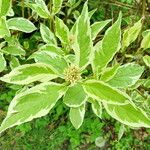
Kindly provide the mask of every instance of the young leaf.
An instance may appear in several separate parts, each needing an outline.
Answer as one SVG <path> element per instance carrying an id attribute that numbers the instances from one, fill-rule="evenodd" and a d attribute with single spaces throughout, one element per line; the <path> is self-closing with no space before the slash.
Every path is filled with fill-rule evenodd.
<path id="1" fill-rule="evenodd" d="M 5 69 L 6 65 L 6 63 L 5 58 L 4 58 L 2 53 L 0 51 L 0 72 L 1 72 Z"/>
<path id="2" fill-rule="evenodd" d="M 118 141 L 121 139 L 125 131 L 125 127 L 124 124 L 121 124 L 118 135 Z"/>
<path id="3" fill-rule="evenodd" d="M 104 106 L 108 114 L 117 120 L 126 125 L 133 127 L 145 127 L 150 128 L 150 120 L 147 116 L 141 109 L 133 107 L 131 104 L 123 105 L 113 105 L 104 103 Z"/>
<path id="4" fill-rule="evenodd" d="M 118 70 L 117 71 L 117 72 L 112 79 L 108 81 L 109 84 L 114 87 L 121 88 L 126 88 L 131 86 L 135 84 L 138 80 L 142 74 L 144 70 L 144 68 L 136 64 L 130 63 L 120 66 Z"/>
<path id="5" fill-rule="evenodd" d="M 72 86 L 68 87 L 68 89 L 64 96 L 63 101 L 68 107 L 78 107 L 85 103 L 85 102 L 87 99 L 87 95 L 84 90 L 81 84 L 79 83 L 76 84 Z"/>
<path id="6" fill-rule="evenodd" d="M 26 19 L 21 17 L 15 17 L 17 18 L 12 18 L 8 20 L 7 19 L 8 28 L 11 29 L 21 31 L 27 33 L 34 32 L 32 31 L 36 30 L 36 28 L 33 23 Z"/>
<path id="7" fill-rule="evenodd" d="M 37 15 L 38 15 L 42 18 L 46 19 L 50 17 L 50 13 L 44 1 L 42 0 L 37 0 L 35 1 L 36 3 L 37 4 L 33 3 L 29 3 L 27 2 L 25 3 L 27 7 L 30 7 L 33 11 L 37 13 Z"/>
<path id="8" fill-rule="evenodd" d="M 49 66 L 55 73 L 60 75 L 61 77 L 64 72 L 65 68 L 69 67 L 68 66 L 67 62 L 66 61 L 62 56 L 52 53 L 48 51 L 38 51 L 36 52 L 32 55 L 32 59 L 33 57 L 37 63 L 38 62 L 44 63 L 49 65 Z"/>
<path id="9" fill-rule="evenodd" d="M 102 106 L 101 102 L 99 102 L 93 99 L 91 104 L 93 112 L 94 112 L 94 114 L 100 118 L 102 117 Z"/>
<path id="10" fill-rule="evenodd" d="M 77 20 L 71 31 L 73 35 L 75 38 L 75 40 L 72 46 L 73 49 L 75 53 L 76 59 L 76 63 L 81 69 L 82 71 L 90 62 L 90 55 L 92 51 L 93 46 L 92 48 L 91 30 L 90 23 L 88 14 L 88 10 L 87 1 L 84 6 L 81 14 Z"/>
<path id="11" fill-rule="evenodd" d="M 57 17 L 55 17 L 55 22 L 56 32 L 56 36 L 60 39 L 61 43 L 65 45 L 65 44 L 69 44 L 69 30 L 67 26 L 66 26 L 62 20 Z"/>
<path id="12" fill-rule="evenodd" d="M 11 0 L 1 0 L 0 3 L 0 17 L 4 16 L 8 16 L 7 15 L 11 6 Z"/>
<path id="13" fill-rule="evenodd" d="M 5 47 L 2 49 L 3 53 L 10 54 L 16 56 L 25 56 L 26 53 L 25 53 L 24 49 L 21 48 L 21 46 L 16 46 L 18 45 L 14 46 L 9 46 Z"/>
<path id="14" fill-rule="evenodd" d="M 104 102 L 112 104 L 120 105 L 124 105 L 130 102 L 130 97 L 126 94 L 110 86 L 102 81 L 93 80 L 89 80 L 87 81 L 83 84 L 83 86 L 84 88 L 89 97 L 90 97 L 97 100 L 101 102 L 101 101 Z"/>
<path id="15" fill-rule="evenodd" d="M 80 128 L 80 127 L 82 124 L 84 119 L 85 111 L 85 104 L 82 105 L 82 106 L 75 108 L 70 108 L 70 113 L 69 114 L 70 120 L 72 124 L 76 129 Z"/>
<path id="16" fill-rule="evenodd" d="M 47 80 L 45 79 L 50 80 L 56 78 L 57 76 L 50 68 L 48 65 L 41 63 L 37 63 L 33 64 L 26 64 L 18 67 L 11 71 L 9 74 L 5 75 L 2 77 L 0 79 L 1 80 L 5 82 L 10 83 L 21 85 L 26 85 L 36 81 L 41 81 L 42 79 Z"/>
<path id="17" fill-rule="evenodd" d="M 12 100 L 8 109 L 8 112 L 6 117 L 2 123 L 0 129 L 0 133 L 7 129 L 16 125 L 20 125 L 21 124 L 32 120 L 35 118 L 36 118 L 44 116 L 49 113 L 49 112 L 60 98 L 61 98 L 64 93 L 66 89 L 65 87 L 59 84 L 54 83 L 50 82 L 46 82 L 48 83 L 43 83 L 27 90 L 16 95 L 13 100 Z"/>
<path id="18" fill-rule="evenodd" d="M 143 39 L 141 43 L 141 48 L 143 48 L 145 50 L 149 48 L 150 48 L 150 30 L 147 30 L 143 32 Z"/>
<path id="19" fill-rule="evenodd" d="M 95 22 L 95 23 L 91 25 L 91 28 L 92 40 L 94 40 L 99 32 L 103 31 L 101 30 L 112 20 L 104 20 L 106 21 Z"/>
<path id="20" fill-rule="evenodd" d="M 1 17 L 0 20 L 0 38 L 4 38 L 6 36 L 10 36 L 10 32 L 6 23 L 6 18 L 5 17 Z"/>
<path id="21" fill-rule="evenodd" d="M 102 41 L 101 41 L 96 45 L 100 45 L 95 47 L 96 51 L 95 52 L 95 57 L 93 61 L 94 69 L 96 71 L 101 72 L 99 71 L 106 67 L 108 63 L 112 60 L 115 54 L 117 53 L 121 46 L 120 44 L 121 36 L 121 19 L 122 17 L 121 12 L 120 14 L 117 21 L 107 30 Z"/>
<path id="22" fill-rule="evenodd" d="M 63 2 L 63 0 L 53 0 L 53 4 L 52 11 L 53 14 L 57 14 L 60 10 Z"/>
<path id="23" fill-rule="evenodd" d="M 56 42 L 57 43 L 55 38 L 54 35 L 47 26 L 41 23 L 40 26 L 40 31 L 42 38 L 45 43 L 51 44 L 55 44 L 56 46 Z"/>
<path id="24" fill-rule="evenodd" d="M 122 47 L 122 51 L 124 51 L 130 44 L 136 40 L 141 30 L 142 24 L 142 20 L 140 19 L 139 21 L 135 23 L 132 27 L 126 29 L 123 34 Z"/>
<path id="25" fill-rule="evenodd" d="M 143 57 L 143 60 L 146 65 L 146 66 L 150 67 L 150 56 L 147 55 Z"/>

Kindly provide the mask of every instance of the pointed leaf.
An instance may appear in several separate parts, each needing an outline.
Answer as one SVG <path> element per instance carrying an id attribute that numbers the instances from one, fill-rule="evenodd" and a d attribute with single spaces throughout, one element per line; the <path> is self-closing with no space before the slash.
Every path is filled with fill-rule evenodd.
<path id="1" fill-rule="evenodd" d="M 91 28 L 92 40 L 94 40 L 99 32 L 103 31 L 101 30 L 112 20 L 104 20 L 106 21 L 95 22 L 95 23 L 91 25 Z"/>
<path id="2" fill-rule="evenodd" d="M 47 26 L 41 23 L 40 26 L 40 31 L 42 38 L 45 43 L 51 44 L 55 44 L 56 46 L 56 42 L 57 43 L 55 38 L 54 35 Z"/>
<path id="3" fill-rule="evenodd" d="M 82 69 L 84 69 L 89 63 L 90 59 L 90 55 L 92 51 L 92 47 L 91 30 L 90 23 L 88 14 L 88 10 L 87 1 L 84 6 L 81 14 L 77 20 L 71 31 L 75 39 L 74 44 L 73 42 L 72 47 L 75 52 L 76 60 L 76 64 Z"/>
<path id="4" fill-rule="evenodd" d="M 126 125 L 133 127 L 145 127 L 150 128 L 150 119 L 148 119 L 147 115 L 141 110 L 137 108 L 134 108 L 131 104 L 123 105 L 117 106 L 119 105 L 113 105 L 104 103 L 104 106 L 108 114 L 117 120 Z"/>
<path id="5" fill-rule="evenodd" d="M 79 129 L 83 122 L 85 113 L 85 105 L 82 105 L 82 106 L 75 108 L 70 108 L 70 113 L 69 114 L 70 120 L 73 126 L 77 129 Z"/>
<path id="6" fill-rule="evenodd" d="M 85 103 L 85 102 L 87 99 L 87 95 L 84 90 L 81 84 L 79 83 L 76 84 L 72 86 L 68 87 L 68 89 L 64 96 L 63 101 L 68 107 L 78 107 Z"/>
<path id="7" fill-rule="evenodd" d="M 93 99 L 91 104 L 93 112 L 94 112 L 94 114 L 100 118 L 102 117 L 102 106 L 101 102 L 99 102 Z"/>
<path id="8" fill-rule="evenodd" d="M 150 56 L 147 55 L 143 57 L 143 60 L 146 65 L 146 66 L 150 67 Z"/>
<path id="9" fill-rule="evenodd" d="M 21 31 L 27 33 L 34 32 L 32 31 L 36 30 L 36 28 L 33 23 L 26 19 L 21 17 L 15 17 L 17 18 L 12 18 L 8 20 L 7 19 L 8 28 L 11 29 Z"/>
<path id="10" fill-rule="evenodd" d="M 8 128 L 33 120 L 35 118 L 41 117 L 44 116 L 49 113 L 49 112 L 60 98 L 61 98 L 65 91 L 66 90 L 65 87 L 59 84 L 52 83 L 50 82 L 46 82 L 48 83 L 43 83 L 27 90 L 16 95 L 13 100 L 12 100 L 8 109 L 8 112 L 6 117 L 2 123 L 1 127 L 0 128 L 0 133 Z"/>
<path id="11" fill-rule="evenodd" d="M 49 67 L 48 65 L 40 63 L 36 63 L 34 64 L 26 64 L 18 67 L 13 70 L 8 74 L 0 78 L 0 80 L 4 81 L 5 82 L 16 84 L 22 85 L 26 85 L 36 81 L 41 81 L 42 79 L 47 80 L 45 79 L 50 80 L 56 78 L 57 76 Z"/>
<path id="12" fill-rule="evenodd" d="M 66 26 L 62 20 L 57 17 L 55 17 L 55 23 L 56 31 L 56 35 L 60 40 L 62 44 L 69 44 L 69 30 L 67 26 Z"/>
<path id="13" fill-rule="evenodd" d="M 93 63 L 95 71 L 101 72 L 99 71 L 106 67 L 108 63 L 112 60 L 115 54 L 117 53 L 121 46 L 120 42 L 121 40 L 121 20 L 122 16 L 120 12 L 120 14 L 118 20 L 107 30 L 101 43 L 101 40 L 97 47 L 96 45 L 95 49 L 96 49 L 95 53 L 95 57 L 93 61 Z"/>
<path id="14" fill-rule="evenodd" d="M 97 100 L 100 101 L 112 104 L 120 105 L 124 105 L 128 103 L 129 103 L 130 97 L 126 94 L 110 86 L 102 81 L 93 80 L 89 80 L 87 81 L 83 84 L 83 86 L 84 88 L 89 97 L 93 97 L 92 98 Z"/>
<path id="15" fill-rule="evenodd" d="M 16 56 L 25 56 L 26 53 L 25 53 L 24 49 L 20 48 L 22 47 L 17 45 L 15 46 L 9 46 L 5 47 L 2 49 L 3 53 L 10 54 Z"/>
<path id="16" fill-rule="evenodd" d="M 6 63 L 5 58 L 4 58 L 2 53 L 0 51 L 0 72 L 1 72 L 5 69 L 6 65 Z"/>
<path id="17" fill-rule="evenodd" d="M 6 19 L 7 18 L 4 17 L 0 18 L 0 38 L 4 38 L 6 36 L 10 36 L 10 32 L 6 23 Z"/>
<path id="18" fill-rule="evenodd" d="M 136 40 L 141 30 L 142 24 L 142 20 L 141 19 L 137 22 L 133 25 L 133 26 L 126 29 L 123 34 L 122 47 L 123 52 L 130 44 Z"/>
<path id="19" fill-rule="evenodd" d="M 118 70 L 117 71 L 117 72 L 112 79 L 108 81 L 109 84 L 114 87 L 121 88 L 126 88 L 131 86 L 135 84 L 138 80 L 142 74 L 144 70 L 144 68 L 136 64 L 130 63 L 120 66 Z"/>
<path id="20" fill-rule="evenodd" d="M 63 2 L 63 0 L 53 0 L 53 4 L 52 11 L 53 14 L 57 14 L 60 10 Z"/>
<path id="21" fill-rule="evenodd" d="M 147 30 L 143 32 L 143 39 L 141 43 L 141 48 L 143 48 L 145 50 L 149 48 L 150 48 L 150 30 Z"/>

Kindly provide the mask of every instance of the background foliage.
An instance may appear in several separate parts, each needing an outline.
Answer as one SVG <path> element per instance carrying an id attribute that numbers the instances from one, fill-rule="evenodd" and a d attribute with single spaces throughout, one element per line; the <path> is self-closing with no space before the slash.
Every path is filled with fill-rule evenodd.
<path id="1" fill-rule="evenodd" d="M 8 130 L 0 138 L 0 149 L 30 149 L 44 149 L 89 149 L 89 150 L 102 148 L 103 149 L 150 149 L 150 130 L 142 128 L 133 130 L 128 127 L 124 127 L 119 123 L 110 117 L 109 117 L 107 113 L 103 113 L 102 119 L 98 119 L 92 112 L 91 108 L 88 106 L 88 113 L 86 113 L 85 120 L 82 126 L 79 130 L 75 130 L 68 119 L 68 110 L 66 106 L 58 102 L 57 104 L 49 114 L 49 115 L 33 121 Z M 117 0 L 119 1 L 111 0 L 89 0 L 89 6 L 90 10 L 97 9 L 95 13 L 92 17 L 92 22 L 104 20 L 112 18 L 115 21 L 120 11 L 124 12 L 123 13 L 123 23 L 122 30 L 124 31 L 126 27 L 132 25 L 142 17 L 143 17 L 142 31 L 149 29 L 150 25 L 149 13 L 150 11 L 150 2 L 147 0 L 139 1 L 141 0 Z M 27 62 L 26 58 L 33 53 L 37 49 L 37 45 L 41 43 L 41 37 L 39 32 L 27 33 L 13 32 L 14 38 L 18 38 L 20 43 L 26 51 L 26 55 L 24 58 L 16 57 L 22 65 Z M 5 83 L 1 83 L 0 92 L 0 121 L 2 121 L 6 114 L 7 109 L 10 102 L 19 88 L 18 86 L 13 86 Z M 71 26 L 73 22 L 78 15 L 81 10 L 85 0 L 70 0 L 71 3 L 77 2 L 74 8 L 67 4 L 67 0 L 64 0 L 62 9 L 60 15 L 63 19 L 66 24 Z M 136 41 L 136 42 L 127 49 L 125 53 L 121 54 L 119 58 L 123 63 L 130 62 L 134 60 L 141 64 L 141 58 L 146 55 L 150 55 L 149 51 L 140 52 L 136 53 L 142 36 L 142 32 Z M 13 0 L 13 9 L 17 18 L 22 16 L 31 20 L 38 27 L 40 26 L 39 21 L 43 21 L 33 14 L 32 14 L 30 9 L 26 8 L 24 4 L 25 0 L 19 1 Z M 7 64 L 9 61 L 12 62 L 8 67 L 18 66 L 18 61 L 13 57 L 6 55 Z M 150 69 L 147 69 L 143 76 L 148 77 L 150 73 Z M 103 32 L 97 37 L 96 41 L 103 37 Z M 7 72 L 9 72 L 6 70 L 0 74 L 1 76 Z M 125 129 L 125 131 L 121 139 L 118 139 L 122 134 Z M 49 2 L 48 0 L 46 2 L 49 6 Z M 6 39 L 10 42 L 11 42 L 11 39 Z"/>

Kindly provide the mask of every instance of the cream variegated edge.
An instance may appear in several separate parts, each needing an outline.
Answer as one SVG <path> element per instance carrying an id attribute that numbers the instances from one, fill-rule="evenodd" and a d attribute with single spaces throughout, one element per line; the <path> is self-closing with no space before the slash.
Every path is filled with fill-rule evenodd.
<path id="1" fill-rule="evenodd" d="M 74 108 L 70 108 L 70 110 L 69 117 L 72 124 L 76 129 L 79 129 L 82 124 L 84 120 L 85 110 L 85 104 L 81 105 L 80 107 Z"/>
<path id="2" fill-rule="evenodd" d="M 1 133 L 7 129 L 17 125 L 19 125 L 23 123 L 28 122 L 36 118 L 37 118 L 47 115 L 49 112 L 54 106 L 59 99 L 63 96 L 67 89 L 68 88 L 63 85 L 52 82 L 48 82 L 46 83 L 42 83 L 36 86 L 19 93 L 20 94 L 17 94 L 11 102 L 9 106 L 6 118 L 4 119 L 0 127 L 0 133 Z M 56 101 L 49 106 L 46 107 L 48 108 L 43 109 L 37 113 L 35 114 L 37 115 L 32 116 L 32 115 L 26 119 L 22 122 L 19 120 L 15 123 L 11 125 L 10 126 L 5 128 L 5 127 L 2 126 L 5 125 L 5 120 L 6 122 L 8 118 L 9 120 L 9 118 L 13 113 L 17 113 L 14 109 L 14 108 L 17 104 L 18 103 L 18 99 L 29 94 L 35 93 L 39 93 L 42 94 L 41 90 L 44 90 L 45 86 L 58 86 L 62 87 L 62 89 L 58 91 L 57 90 L 59 96 L 57 97 Z"/>
<path id="3" fill-rule="evenodd" d="M 15 84 L 22 85 L 26 85 L 33 82 L 37 81 L 41 81 L 42 79 L 47 80 L 45 81 L 51 80 L 58 77 L 58 75 L 54 73 L 48 65 L 43 63 L 36 63 L 34 64 L 27 64 L 20 66 L 19 66 L 13 70 L 8 74 L 7 74 L 0 78 L 0 80 L 5 82 Z M 26 78 L 26 79 L 18 81 L 11 81 L 11 77 L 16 76 L 21 74 L 18 69 L 26 69 L 28 67 L 39 67 L 39 68 L 41 67 L 46 70 L 50 69 L 48 70 L 51 72 L 44 74 L 46 73 L 42 73 L 42 72 L 37 75 L 33 77 L 31 76 L 33 75 L 28 75 Z M 32 70 L 31 71 L 32 73 Z"/>
<path id="4" fill-rule="evenodd" d="M 8 19 L 7 22 L 8 28 L 13 30 L 17 30 L 28 33 L 33 32 L 35 29 L 36 31 L 36 28 L 34 24 L 27 19 L 26 19 L 22 17 L 16 17 L 14 18 Z M 16 27 L 18 26 L 13 23 L 21 21 L 22 27 L 20 28 L 21 27 Z M 28 25 L 28 30 L 25 30 L 23 24 L 22 24 L 24 21 L 24 24 Z"/>
<path id="5" fill-rule="evenodd" d="M 118 106 L 115 106 L 114 104 L 114 109 L 110 111 L 109 108 L 109 104 L 103 102 L 103 105 L 109 115 L 111 116 L 122 123 L 129 126 L 139 128 L 139 127 L 143 127 L 150 128 L 150 117 L 149 119 L 147 115 L 142 109 L 135 107 L 134 107 L 130 104 L 126 104 L 132 106 L 133 108 L 134 109 L 143 115 L 143 119 L 146 119 L 146 122 L 145 123 L 140 120 L 135 122 L 133 121 L 132 123 L 126 120 L 123 120 L 119 117 L 118 116 L 116 112 L 117 112 L 117 109 L 115 113 L 115 107 L 123 107 L 127 105 L 122 106 L 124 105 L 120 106 L 122 105 Z M 137 112 L 136 114 L 135 114 L 137 118 L 138 116 Z M 124 114 L 125 116 L 127 115 L 125 114 Z M 127 111 L 129 111 L 128 109 Z M 133 113 L 132 111 L 131 113 Z M 128 115 L 127 117 L 129 117 Z"/>
<path id="6" fill-rule="evenodd" d="M 125 93 L 117 89 L 112 87 L 106 83 L 102 82 L 104 81 L 96 80 L 88 80 L 84 83 L 83 82 L 83 87 L 88 96 L 92 98 L 100 101 L 101 102 L 105 102 L 108 100 L 104 99 L 106 100 L 100 98 L 100 97 L 97 96 L 93 94 L 88 92 L 85 87 L 84 84 L 86 83 L 90 83 L 95 82 L 105 85 L 103 86 L 108 86 L 106 87 L 110 88 L 115 91 L 121 95 L 122 95 L 127 99 L 123 102 L 125 103 L 112 102 L 108 102 L 109 104 L 124 105 L 125 105 L 129 103 L 133 105 L 134 106 L 135 106 L 131 99 L 131 97 Z"/>
<path id="7" fill-rule="evenodd" d="M 63 2 L 63 0 L 52 0 L 53 2 L 52 12 L 53 14 L 57 14 L 60 10 Z"/>
<path id="8" fill-rule="evenodd" d="M 91 58 L 93 54 L 93 48 L 92 43 L 91 32 L 90 21 L 88 9 L 87 3 L 87 1 L 84 5 L 81 15 L 79 16 L 76 22 L 72 28 L 71 30 L 71 34 L 76 36 L 76 38 L 74 40 L 74 44 L 72 44 L 73 49 L 75 53 L 76 58 L 75 60 L 75 64 L 81 68 L 81 70 L 84 70 L 87 66 L 88 65 L 91 63 L 91 59 L 93 58 Z M 89 36 L 90 42 L 88 48 L 86 55 L 88 55 L 88 57 L 84 56 L 87 57 L 83 59 L 87 59 L 86 63 L 82 64 L 80 64 L 82 60 L 81 61 L 81 56 L 84 52 L 85 53 L 85 51 L 83 51 L 83 47 L 82 49 L 80 48 L 84 45 L 79 45 L 78 38 L 79 36 L 80 38 L 79 31 L 79 27 L 78 27 L 80 23 L 80 20 L 84 21 L 86 23 L 87 27 L 87 31 L 86 34 L 88 38 Z"/>

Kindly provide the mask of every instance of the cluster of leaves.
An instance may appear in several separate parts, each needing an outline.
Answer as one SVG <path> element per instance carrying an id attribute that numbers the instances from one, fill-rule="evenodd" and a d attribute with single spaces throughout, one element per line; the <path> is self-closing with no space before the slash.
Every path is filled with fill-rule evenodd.
<path id="1" fill-rule="evenodd" d="M 125 126 L 124 128 L 126 132 L 124 134 L 120 140 L 120 136 L 122 131 L 122 127 L 119 122 L 117 122 L 104 112 L 102 116 L 103 122 L 91 112 L 93 111 L 89 107 L 84 120 L 83 124 L 79 130 L 75 130 L 71 124 L 67 117 L 68 110 L 66 106 L 59 101 L 56 105 L 51 111 L 49 115 L 35 120 L 31 122 L 23 124 L 14 128 L 8 130 L 4 135 L 0 137 L 0 148 L 3 149 L 61 149 L 65 149 L 63 148 L 70 149 L 99 149 L 96 147 L 107 149 L 109 148 L 114 149 L 130 149 L 134 148 L 145 149 L 149 149 L 149 144 L 146 143 L 149 141 L 148 131 L 144 131 L 141 135 L 141 130 L 135 130 L 135 133 Z M 6 97 L 6 93 L 2 93 L 0 98 L 0 102 L 1 106 L 8 106 L 2 102 L 6 99 L 10 99 L 15 93 L 10 90 Z M 4 118 L 5 114 L 0 113 L 0 118 Z"/>
<path id="2" fill-rule="evenodd" d="M 140 79 L 143 72 L 148 70 L 150 66 L 150 56 L 147 55 L 143 56 L 147 52 L 150 47 L 149 38 L 150 40 L 150 31 L 146 30 L 143 34 L 143 38 L 139 49 L 134 57 L 128 55 L 126 56 L 132 60 L 124 64 L 124 57 L 119 60 L 119 54 L 125 55 L 129 47 L 137 38 L 141 31 L 142 25 L 142 19 L 141 19 L 131 27 L 128 27 L 123 33 L 123 37 L 121 40 L 121 26 L 122 14 L 120 13 L 117 21 L 110 26 L 105 33 L 104 37 L 99 41 L 95 41 L 98 34 L 103 28 L 112 21 L 108 20 L 90 23 L 90 19 L 94 12 L 94 11 L 89 12 L 88 10 L 87 1 L 84 5 L 81 13 L 71 27 L 66 25 L 63 20 L 58 17 L 63 1 L 61 0 L 53 0 L 53 4 L 50 8 L 50 11 L 43 0 L 35 0 L 35 2 L 26 2 L 25 5 L 32 10 L 35 15 L 40 17 L 43 19 L 50 21 L 50 29 L 45 23 L 40 23 L 40 33 L 43 40 L 38 46 L 38 50 L 29 56 L 28 60 L 34 60 L 35 63 L 20 65 L 17 56 L 24 60 L 25 51 L 16 37 L 12 36 L 11 32 L 15 30 L 27 33 L 33 32 L 37 29 L 31 21 L 21 17 L 14 17 L 7 20 L 7 16 L 13 15 L 11 5 L 11 0 L 6 2 L 2 1 L 1 6 L 0 19 L 0 36 L 3 40 L 0 47 L 1 54 L 0 63 L 0 68 L 2 72 L 6 67 L 6 62 L 3 55 L 7 55 L 11 56 L 10 66 L 13 70 L 8 74 L 4 75 L 0 80 L 12 84 L 20 85 L 20 89 L 10 104 L 7 115 L 0 128 L 0 133 L 8 128 L 30 121 L 35 118 L 44 116 L 50 112 L 58 100 L 62 100 L 64 104 L 70 108 L 69 116 L 72 124 L 77 129 L 82 125 L 84 118 L 87 103 L 90 103 L 94 113 L 101 118 L 103 109 L 104 107 L 108 114 L 120 122 L 131 127 L 150 127 L 150 118 L 148 110 L 149 106 L 149 94 L 150 80 L 147 76 Z M 75 5 L 76 1 L 69 1 L 69 5 Z M 142 88 L 143 92 L 142 91 L 137 88 Z"/>

